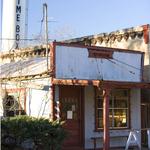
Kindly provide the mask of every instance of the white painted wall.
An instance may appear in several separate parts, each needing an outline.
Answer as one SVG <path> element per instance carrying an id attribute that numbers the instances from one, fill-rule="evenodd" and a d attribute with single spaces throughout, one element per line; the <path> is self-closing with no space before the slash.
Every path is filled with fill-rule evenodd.
<path id="1" fill-rule="evenodd" d="M 131 93 L 130 97 L 131 96 L 130 105 L 131 107 L 130 106 L 131 124 L 131 128 L 134 129 L 141 129 L 141 90 L 139 89 L 133 89 L 132 88 Z M 140 143 L 141 141 L 141 133 L 139 133 L 138 136 Z"/>
<path id="2" fill-rule="evenodd" d="M 94 101 L 95 103 L 94 98 L 94 87 L 90 86 L 86 87 L 85 88 L 85 109 L 84 107 L 85 111 L 85 149 L 89 148 L 93 148 L 93 143 L 91 139 L 89 139 L 93 136 L 102 136 L 102 133 L 100 133 L 94 132 L 95 128 L 95 106 Z M 101 144 L 102 146 L 102 141 L 100 142 Z"/>
<path id="3" fill-rule="evenodd" d="M 5 85 L 6 84 L 2 84 L 2 87 L 0 87 L 0 116 L 3 116 L 3 106 L 2 102 L 4 97 L 6 96 L 5 93 L 5 88 L 8 89 L 15 89 L 13 90 L 20 88 L 26 88 L 26 111 L 27 115 L 35 117 L 40 117 L 49 118 L 50 114 L 50 94 L 49 90 L 50 84 L 50 80 L 47 78 L 41 78 L 43 79 L 39 79 L 27 81 L 22 83 L 22 84 L 18 82 L 17 83 L 13 82 L 9 82 Z M 21 104 L 23 104 L 22 108 L 24 108 L 24 102 Z"/>
<path id="4" fill-rule="evenodd" d="M 56 78 L 69 79 L 90 79 L 88 80 L 94 79 L 98 79 L 118 81 L 126 81 L 137 82 L 141 81 L 141 54 L 139 53 L 119 52 L 115 51 L 113 54 L 113 59 L 107 60 L 109 59 L 101 59 L 89 58 L 88 55 L 88 49 L 86 48 L 72 47 L 61 46 L 57 46 L 56 49 Z"/>
<path id="5" fill-rule="evenodd" d="M 27 105 L 26 108 L 27 112 L 26 110 L 27 115 L 37 117 L 43 117 L 48 118 L 49 116 L 49 108 L 50 110 L 49 104 L 49 100 L 48 98 L 49 92 L 44 90 L 28 89 L 28 92 L 26 104 Z"/>
<path id="6" fill-rule="evenodd" d="M 28 88 L 27 91 L 26 107 L 26 111 L 27 115 L 37 117 L 42 117 L 49 118 L 50 113 L 50 109 L 49 96 L 50 96 L 49 89 L 49 80 L 43 79 L 35 82 L 38 84 L 45 84 L 44 89 L 34 89 Z"/>
<path id="7" fill-rule="evenodd" d="M 89 139 L 93 136 L 103 136 L 103 132 L 95 132 L 95 109 L 94 111 L 95 106 L 94 101 L 95 103 L 94 96 L 94 88 L 91 86 L 87 86 L 89 87 L 85 87 L 85 148 L 93 148 L 93 144 L 91 139 Z M 131 128 L 138 129 L 140 129 L 141 122 L 140 109 L 140 90 L 138 89 L 135 89 L 131 90 L 131 98 L 130 103 L 131 103 L 130 107 L 131 113 Z M 126 139 L 124 138 L 113 138 L 115 139 L 111 139 L 111 146 L 117 147 L 120 146 L 125 146 L 126 142 Z M 129 133 L 129 131 L 127 130 L 111 130 L 110 133 L 112 135 L 128 135 Z M 102 147 L 102 140 L 98 142 L 98 147 Z"/>

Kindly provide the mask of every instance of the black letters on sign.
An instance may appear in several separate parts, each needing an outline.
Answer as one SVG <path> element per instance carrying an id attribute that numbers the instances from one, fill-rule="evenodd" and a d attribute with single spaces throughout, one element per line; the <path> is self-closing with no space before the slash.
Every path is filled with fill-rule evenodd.
<path id="1" fill-rule="evenodd" d="M 18 21 L 20 21 L 20 14 L 17 14 L 16 19 Z"/>
<path id="2" fill-rule="evenodd" d="M 19 5 L 20 4 L 20 0 L 17 0 L 17 4 Z"/>
<path id="3" fill-rule="evenodd" d="M 16 32 L 20 32 L 20 26 L 18 25 L 16 25 Z"/>
<path id="4" fill-rule="evenodd" d="M 20 31 L 21 27 L 20 29 L 21 14 L 22 9 L 20 4 L 20 0 L 17 0 L 16 7 L 16 48 L 19 48 L 20 35 L 21 29 Z"/>
<path id="5" fill-rule="evenodd" d="M 16 13 L 21 13 L 21 6 L 16 6 Z"/>

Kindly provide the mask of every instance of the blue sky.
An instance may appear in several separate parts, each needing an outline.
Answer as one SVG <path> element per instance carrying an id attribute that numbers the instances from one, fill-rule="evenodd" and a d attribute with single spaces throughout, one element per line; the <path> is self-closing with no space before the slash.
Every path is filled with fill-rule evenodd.
<path id="1" fill-rule="evenodd" d="M 42 19 L 43 3 L 48 3 L 48 13 L 49 21 L 53 21 L 49 23 L 49 38 L 54 39 L 65 39 L 84 36 L 88 35 L 97 34 L 104 32 L 109 32 L 124 28 L 132 27 L 150 23 L 150 0 L 29 0 L 28 26 L 29 38 L 35 37 L 40 33 L 41 27 L 40 20 Z"/>

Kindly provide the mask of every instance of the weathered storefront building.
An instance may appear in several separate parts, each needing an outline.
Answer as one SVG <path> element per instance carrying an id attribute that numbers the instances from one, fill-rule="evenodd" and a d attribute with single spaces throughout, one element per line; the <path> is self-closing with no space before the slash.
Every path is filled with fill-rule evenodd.
<path id="1" fill-rule="evenodd" d="M 146 53 L 144 55 L 144 73 L 143 80 L 149 83 L 150 79 L 150 33 L 150 25 L 148 24 L 145 25 L 136 27 L 135 27 L 119 30 L 108 33 L 103 33 L 95 35 L 78 38 L 66 41 L 64 42 L 71 43 L 78 43 L 86 45 L 93 45 L 105 47 L 120 48 L 122 48 L 136 50 Z M 141 124 L 140 124 L 142 129 L 150 127 L 150 89 L 140 89 L 141 97 L 140 95 L 140 99 L 141 105 L 140 103 L 141 111 L 141 115 L 142 117 Z M 144 131 L 142 131 L 142 143 L 147 143 L 146 132 Z"/>
<path id="2" fill-rule="evenodd" d="M 94 137 L 98 137 L 96 147 L 104 147 L 105 150 L 109 148 L 109 144 L 112 147 L 124 147 L 127 141 L 127 137 L 131 129 L 150 128 L 149 117 L 150 97 L 149 93 L 150 85 L 150 65 L 149 32 L 149 25 L 128 29 L 107 34 L 103 34 L 75 39 L 59 43 L 55 42 L 49 45 L 49 55 L 47 60 L 46 54 L 46 50 L 44 46 L 24 49 L 1 53 L 1 99 L 4 99 L 1 102 L 1 115 L 10 116 L 21 114 L 25 114 L 37 117 L 46 117 L 52 119 L 59 119 L 66 120 L 65 128 L 70 132 L 70 138 L 63 144 L 67 147 L 72 147 L 90 149 L 94 148 Z M 138 134 L 139 141 L 141 141 L 141 134 Z M 142 134 L 142 142 L 145 142 L 144 136 Z M 142 113 L 142 120 L 141 117 L 141 111 Z"/>

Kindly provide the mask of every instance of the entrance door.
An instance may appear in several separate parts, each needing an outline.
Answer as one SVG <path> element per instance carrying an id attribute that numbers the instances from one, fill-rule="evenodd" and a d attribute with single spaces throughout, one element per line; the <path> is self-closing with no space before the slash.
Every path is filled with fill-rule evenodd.
<path id="1" fill-rule="evenodd" d="M 81 146 L 83 142 L 83 138 L 82 121 L 81 122 L 82 114 L 82 103 L 83 105 L 82 96 L 82 87 L 76 86 L 61 86 L 60 89 L 60 100 L 61 118 L 63 120 L 65 120 L 65 124 L 64 127 L 68 132 L 69 133 L 68 138 L 64 143 L 64 146 Z"/>

